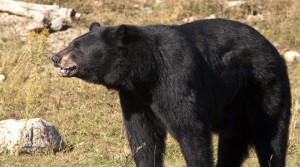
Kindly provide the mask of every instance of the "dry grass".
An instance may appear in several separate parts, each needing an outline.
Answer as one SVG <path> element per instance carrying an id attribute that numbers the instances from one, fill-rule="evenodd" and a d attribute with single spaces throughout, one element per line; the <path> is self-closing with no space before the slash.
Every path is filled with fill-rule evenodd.
<path id="1" fill-rule="evenodd" d="M 45 42 L 48 36 L 45 31 L 42 35 L 36 36 L 32 34 L 27 42 L 21 42 L 17 36 L 0 39 L 0 73 L 5 74 L 8 80 L 0 83 L 0 120 L 14 118 L 42 117 L 55 125 L 72 151 L 53 155 L 24 155 L 16 157 L 7 155 L 0 155 L 0 166 L 120 166 L 125 167 L 134 166 L 127 143 L 121 119 L 120 107 L 118 102 L 117 93 L 100 86 L 86 83 L 77 79 L 67 79 L 59 78 L 53 69 L 46 50 L 47 46 Z M 156 5 L 150 0 L 145 3 L 130 3 L 119 0 L 104 0 L 99 3 L 95 3 L 91 0 L 77 0 L 73 1 L 63 0 L 55 0 L 59 4 L 77 9 L 84 14 L 82 19 L 73 26 L 87 26 L 91 22 L 96 20 L 103 24 L 115 25 L 120 24 L 178 24 L 183 23 L 183 19 L 188 17 L 201 18 L 214 14 L 218 17 L 233 19 L 245 22 L 255 27 L 276 45 L 281 53 L 289 49 L 300 51 L 300 9 L 300 2 L 296 0 L 269 0 L 265 1 L 253 0 L 248 1 L 252 11 L 245 8 L 240 8 L 228 10 L 223 8 L 219 5 L 222 0 L 189 0 L 163 0 L 162 4 Z M 300 155 L 299 121 L 300 105 L 300 64 L 289 64 L 289 73 L 291 81 L 293 100 L 292 112 L 293 116 L 290 131 L 290 141 L 287 162 L 287 166 L 300 166 L 298 159 Z M 165 155 L 165 165 L 175 167 L 186 166 L 177 144 L 173 139 L 168 138 L 167 145 L 167 151 Z M 265 21 L 248 23 L 245 18 L 256 9 L 265 16 Z M 258 166 L 255 154 L 251 154 L 244 166 L 249 167 Z M 33 2 L 49 3 L 54 2 L 49 0 L 29 0 Z M 214 145 L 216 146 L 216 139 Z"/>

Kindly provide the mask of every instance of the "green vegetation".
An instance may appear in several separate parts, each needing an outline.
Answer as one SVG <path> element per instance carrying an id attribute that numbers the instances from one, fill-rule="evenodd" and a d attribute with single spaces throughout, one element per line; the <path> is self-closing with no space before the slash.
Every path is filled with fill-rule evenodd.
<path id="1" fill-rule="evenodd" d="M 130 151 L 127 144 L 125 131 L 122 125 L 121 115 L 117 92 L 110 90 L 98 85 L 89 84 L 75 78 L 67 79 L 58 76 L 49 59 L 50 55 L 46 51 L 48 46 L 45 42 L 49 35 L 45 29 L 40 35 L 31 33 L 26 42 L 21 42 L 17 35 L 9 38 L 0 38 L 0 74 L 4 74 L 7 78 L 4 82 L 0 82 L 0 120 L 12 118 L 18 119 L 25 118 L 41 117 L 54 124 L 61 134 L 67 145 L 66 151 L 52 155 L 22 155 L 17 157 L 8 155 L 0 155 L 0 166 L 6 167 L 15 166 L 116 166 L 125 167 L 134 166 Z M 162 0 L 162 4 L 155 4 L 150 0 L 144 3 L 128 3 L 132 1 L 114 0 L 103 0 L 98 3 L 91 0 L 55 0 L 55 2 L 65 7 L 74 8 L 83 14 L 82 20 L 72 24 L 75 28 L 79 26 L 87 27 L 93 21 L 97 21 L 104 25 L 131 24 L 182 24 L 184 19 L 192 16 L 196 18 L 203 18 L 213 14 L 221 18 L 235 19 L 253 26 L 274 43 L 282 54 L 288 49 L 300 51 L 300 1 L 292 0 L 269 0 L 265 1 L 255 0 L 246 1 L 250 6 L 243 8 L 225 9 L 220 4 L 220 0 Z M 293 116 L 290 128 L 290 141 L 287 162 L 288 167 L 300 166 L 298 159 L 300 155 L 300 126 L 299 122 L 300 116 L 300 64 L 288 64 L 292 89 L 293 101 L 292 111 Z M 167 151 L 165 155 L 165 166 L 180 167 L 185 166 L 185 162 L 175 141 L 170 136 L 167 141 Z M 264 14 L 264 22 L 247 22 L 246 17 L 254 10 Z M 257 160 L 253 150 L 244 166 L 249 167 L 258 166 Z M 48 0 L 29 0 L 27 1 L 49 4 L 54 1 Z M 215 137 L 215 148 L 217 138 Z M 0 31 L 2 25 L 0 21 Z"/>

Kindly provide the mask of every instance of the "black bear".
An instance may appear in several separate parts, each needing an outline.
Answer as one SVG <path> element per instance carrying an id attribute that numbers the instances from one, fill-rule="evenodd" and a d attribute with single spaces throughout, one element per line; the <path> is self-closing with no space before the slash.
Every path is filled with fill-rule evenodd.
<path id="1" fill-rule="evenodd" d="M 151 25 L 137 26 L 131 25 L 109 26 L 102 26 L 98 23 L 91 23 L 90 31 L 72 41 L 69 46 L 52 57 L 55 66 L 61 68 L 59 74 L 64 77 L 76 77 L 92 83 L 101 84 L 109 88 L 117 90 L 119 94 L 123 119 L 129 143 L 133 153 L 136 166 L 143 167 L 158 167 L 163 166 L 163 156 L 165 149 L 165 140 L 167 131 L 178 141 L 188 167 L 213 167 L 212 138 L 212 133 L 219 134 L 217 167 L 240 167 L 248 154 L 249 147 L 254 147 L 262 167 L 284 167 L 287 150 L 291 100 L 289 80 L 285 63 L 277 51 L 270 42 L 254 29 L 239 22 L 221 19 L 203 20 L 181 25 Z"/>

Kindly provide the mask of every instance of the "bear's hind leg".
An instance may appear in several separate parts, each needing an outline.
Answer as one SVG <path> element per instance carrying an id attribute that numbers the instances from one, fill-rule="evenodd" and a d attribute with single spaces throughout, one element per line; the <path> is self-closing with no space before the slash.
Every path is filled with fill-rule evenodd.
<path id="1" fill-rule="evenodd" d="M 151 111 L 144 107 L 141 103 L 137 101 L 128 93 L 120 91 L 120 99 L 123 115 L 123 121 L 127 134 L 128 141 L 131 148 L 135 163 L 137 167 L 163 167 L 163 154 L 165 150 L 165 146 L 166 130 L 162 123 L 157 119 Z"/>
<path id="2" fill-rule="evenodd" d="M 278 125 L 272 124 L 268 124 L 270 125 L 261 126 L 261 127 L 256 134 L 254 138 L 254 146 L 256 150 L 259 161 L 261 167 L 284 167 L 285 165 L 285 161 L 287 148 L 288 132 L 288 127 L 280 127 L 276 128 Z M 279 125 L 285 125 L 284 124 L 284 123 L 279 123 Z"/>
<path id="3" fill-rule="evenodd" d="M 268 85 L 262 86 L 263 90 L 262 101 L 263 103 L 259 105 L 260 107 L 253 118 L 254 121 L 252 126 L 254 127 L 253 142 L 259 161 L 261 167 L 284 167 L 285 165 L 286 154 L 288 146 L 288 136 L 291 112 L 290 111 L 291 100 L 288 82 L 282 83 L 277 83 L 273 81 L 272 84 Z"/>

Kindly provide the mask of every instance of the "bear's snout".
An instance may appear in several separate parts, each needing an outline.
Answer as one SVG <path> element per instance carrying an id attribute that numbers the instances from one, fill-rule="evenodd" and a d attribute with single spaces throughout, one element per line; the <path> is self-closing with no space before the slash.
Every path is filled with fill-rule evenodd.
<path id="1" fill-rule="evenodd" d="M 70 49 L 66 49 L 62 51 L 53 56 L 51 59 L 53 62 L 55 67 L 59 67 L 60 68 L 59 75 L 63 77 L 68 77 L 75 76 L 78 72 L 78 67 L 76 63 L 72 60 L 71 51 Z"/>
<path id="2" fill-rule="evenodd" d="M 59 57 L 56 55 L 54 55 L 51 59 L 54 64 L 55 67 L 58 67 L 59 62 L 61 61 L 61 57 Z"/>

